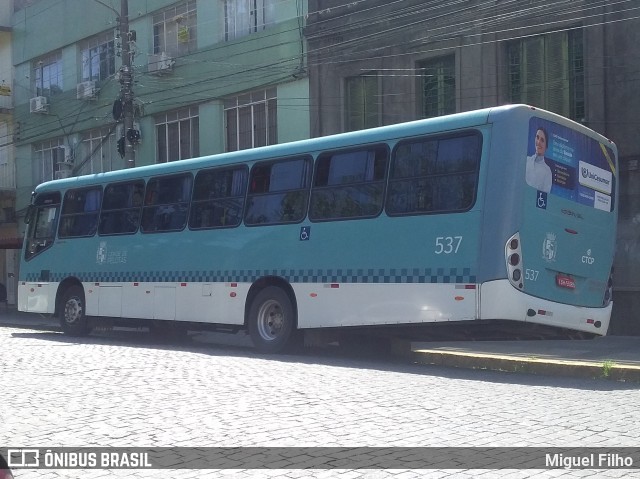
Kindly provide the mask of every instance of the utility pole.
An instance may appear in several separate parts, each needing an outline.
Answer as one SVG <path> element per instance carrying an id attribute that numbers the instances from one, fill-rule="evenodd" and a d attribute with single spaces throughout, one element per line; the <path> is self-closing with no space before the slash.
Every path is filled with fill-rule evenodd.
<path id="1" fill-rule="evenodd" d="M 134 137 L 133 81 L 132 54 L 130 45 L 132 38 L 129 30 L 128 11 L 128 0 L 121 0 L 121 8 L 119 25 L 122 45 L 122 65 L 120 75 L 120 79 L 121 87 L 120 92 L 123 110 L 124 151 L 125 168 L 130 168 L 135 167 L 135 152 L 133 143 Z"/>

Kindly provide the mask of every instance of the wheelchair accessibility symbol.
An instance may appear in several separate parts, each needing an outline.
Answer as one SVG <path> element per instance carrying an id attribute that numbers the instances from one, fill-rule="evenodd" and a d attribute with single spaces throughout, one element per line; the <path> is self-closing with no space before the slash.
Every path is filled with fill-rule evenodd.
<path id="1" fill-rule="evenodd" d="M 537 202 L 536 204 L 537 208 L 546 209 L 547 207 L 547 194 L 546 192 L 538 191 L 537 194 Z"/>
<path id="2" fill-rule="evenodd" d="M 299 237 L 300 241 L 308 241 L 310 238 L 310 227 L 308 226 L 303 226 L 305 227 L 301 227 Z"/>

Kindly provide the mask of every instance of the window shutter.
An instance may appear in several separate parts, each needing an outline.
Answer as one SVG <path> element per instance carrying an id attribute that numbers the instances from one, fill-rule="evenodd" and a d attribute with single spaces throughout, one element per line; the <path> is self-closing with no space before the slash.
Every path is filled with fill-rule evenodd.
<path id="1" fill-rule="evenodd" d="M 364 92 L 364 128 L 370 128 L 379 126 L 379 117 L 378 113 L 379 109 L 379 102 L 378 79 L 376 74 L 371 73 L 369 76 L 363 76 L 365 94 Z"/>
<path id="2" fill-rule="evenodd" d="M 543 108 L 545 107 L 544 96 L 544 71 L 545 67 L 544 56 L 544 36 L 539 36 L 523 42 L 523 68 L 522 75 L 523 87 L 522 91 L 523 95 L 523 101 L 529 104 Z"/>
<path id="3" fill-rule="evenodd" d="M 547 35 L 545 44 L 546 50 L 546 104 L 546 108 L 552 111 L 565 116 L 570 116 L 569 95 L 569 70 L 568 47 L 568 40 L 566 31 L 559 33 Z"/>
<path id="4" fill-rule="evenodd" d="M 427 62 L 422 66 L 423 70 L 423 113 L 424 117 L 430 117 L 453 113 L 455 112 L 456 99 L 455 90 L 455 55 L 446 57 Z"/>
<path id="5" fill-rule="evenodd" d="M 363 107 L 364 101 L 362 83 L 362 77 L 353 77 L 351 78 L 347 78 L 346 85 L 346 130 L 351 131 L 360 129 L 363 122 Z"/>

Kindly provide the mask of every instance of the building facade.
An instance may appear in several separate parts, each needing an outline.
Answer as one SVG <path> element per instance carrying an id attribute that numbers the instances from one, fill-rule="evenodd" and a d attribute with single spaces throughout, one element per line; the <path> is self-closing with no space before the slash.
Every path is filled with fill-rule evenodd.
<path id="1" fill-rule="evenodd" d="M 11 23 L 12 7 L 10 2 L 5 2 L 0 5 L 0 304 L 4 301 L 15 302 L 18 253 L 20 242 L 15 213 L 15 201 L 16 197 L 15 180 L 15 158 L 13 144 L 14 123 L 13 118 L 13 81 L 12 40 Z"/>
<path id="2" fill-rule="evenodd" d="M 306 0 L 153 0 L 16 0 L 10 13 L 14 75 L 13 86 L 14 124 L 20 126 L 15 138 L 15 207 L 18 219 L 23 217 L 35 185 L 48 180 L 125 168 L 121 139 L 125 134 L 122 115 L 125 95 L 133 96 L 133 137 L 126 139 L 133 144 L 135 167 L 305 138 L 309 138 L 308 83 L 303 32 Z M 126 84 L 123 75 L 123 53 L 130 50 L 132 83 Z M 124 25 L 122 11 L 127 10 L 128 33 Z"/>
<path id="3" fill-rule="evenodd" d="M 510 103 L 527 103 L 562 114 L 603 134 L 617 143 L 620 156 L 620 218 L 614 283 L 614 312 L 610 334 L 640 334 L 640 322 L 634 312 L 640 304 L 640 180 L 639 176 L 640 144 L 637 133 L 640 124 L 635 113 L 640 107 L 640 97 L 637 93 L 640 58 L 634 52 L 640 36 L 640 22 L 636 14 L 638 6 L 636 1 L 604 2 L 596 0 L 543 2 L 538 0 L 523 2 L 473 0 L 464 2 L 425 2 L 421 0 L 349 2 L 342 0 L 309 0 L 309 15 L 306 28 L 311 100 L 311 135 L 319 136 Z"/>
<path id="4" fill-rule="evenodd" d="M 9 203 L 16 212 L 0 222 L 2 238 L 20 238 L 22 217 L 35 184 L 54 178 L 119 169 L 127 166 L 117 144 L 125 133 L 122 124 L 123 46 L 131 50 L 134 164 L 145 165 L 448 114 L 508 103 L 527 103 L 560 113 L 590 127 L 617 142 L 620 155 L 620 217 L 615 276 L 614 316 L 611 329 L 613 334 L 640 334 L 640 324 L 633 313 L 640 304 L 640 201 L 640 143 L 635 112 L 640 106 L 640 97 L 635 93 L 640 61 L 634 50 L 640 35 L 636 1 L 607 2 L 601 0 L 512 2 L 504 0 L 463 2 L 307 0 L 259 0 L 14 0 L 14 6 L 0 11 L 0 74 L 0 101 L 7 76 L 12 108 L 0 109 L 0 135 L 12 140 L 0 143 L 1 213 Z M 16 253 L 6 249 L 2 271 L 5 277 Z M 122 32 L 121 10 L 126 3 L 129 34 Z"/>

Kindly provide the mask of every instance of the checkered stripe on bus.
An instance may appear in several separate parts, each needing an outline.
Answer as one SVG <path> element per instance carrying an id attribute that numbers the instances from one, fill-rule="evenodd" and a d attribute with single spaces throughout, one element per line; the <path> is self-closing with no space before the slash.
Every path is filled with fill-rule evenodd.
<path id="1" fill-rule="evenodd" d="M 476 283 L 476 277 L 469 268 L 437 268 L 415 269 L 403 268 L 399 269 L 336 269 L 318 270 L 312 269 L 232 270 L 204 271 L 178 271 L 164 270 L 139 273 L 134 271 L 110 272 L 71 272 L 59 273 L 51 272 L 47 281 L 59 282 L 69 277 L 75 277 L 84 282 L 108 283 L 139 282 L 143 283 L 180 282 L 192 283 L 211 282 L 228 282 L 251 283 L 262 277 L 269 276 L 276 276 L 284 278 L 291 283 L 363 283 L 367 284 L 386 283 Z M 32 273 L 26 280 L 32 282 L 42 281 L 41 276 Z"/>

